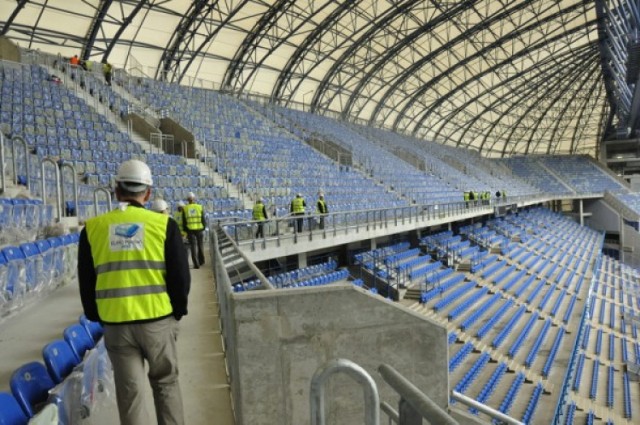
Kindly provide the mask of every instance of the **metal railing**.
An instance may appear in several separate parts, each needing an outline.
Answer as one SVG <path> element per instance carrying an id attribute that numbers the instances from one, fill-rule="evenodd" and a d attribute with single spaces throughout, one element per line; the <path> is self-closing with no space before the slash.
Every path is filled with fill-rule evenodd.
<path id="1" fill-rule="evenodd" d="M 61 199 L 61 186 L 60 171 L 57 163 L 54 159 L 47 157 L 41 159 L 41 193 L 43 204 L 47 206 L 48 200 L 46 189 L 46 164 L 49 164 L 53 165 L 55 173 L 56 203 L 57 220 L 59 221 L 63 218 L 62 212 Z"/>
<path id="2" fill-rule="evenodd" d="M 310 399 L 310 407 L 311 425 L 326 425 L 325 406 L 325 384 L 331 376 L 337 373 L 345 373 L 351 377 L 364 388 L 365 412 L 365 425 L 379 425 L 380 421 L 379 407 L 379 396 L 377 386 L 372 377 L 360 366 L 350 360 L 342 359 L 338 359 L 329 362 L 315 373 L 311 380 Z"/>
<path id="3" fill-rule="evenodd" d="M 94 212 L 95 216 L 99 215 L 98 208 L 98 193 L 104 193 L 106 197 L 109 211 L 112 209 L 111 193 L 109 189 L 103 187 L 99 187 L 94 190 L 93 194 L 94 200 Z"/>
<path id="4" fill-rule="evenodd" d="M 4 144 L 4 133 L 0 130 L 0 194 L 4 194 L 6 190 L 5 174 L 6 170 Z"/>
<path id="5" fill-rule="evenodd" d="M 12 154 L 13 178 L 14 184 L 18 184 L 17 156 L 16 151 L 16 142 L 20 142 L 24 149 L 26 170 L 25 177 L 25 185 L 28 190 L 30 187 L 30 161 L 29 148 L 27 143 L 23 137 L 19 136 L 15 136 L 11 138 L 12 144 Z"/>
<path id="6" fill-rule="evenodd" d="M 382 377 L 400 396 L 398 416 L 398 425 L 418 425 L 422 424 L 422 419 L 427 419 L 429 423 L 441 425 L 459 425 L 457 421 L 453 418 L 441 407 L 432 400 L 392 367 L 386 364 L 384 364 L 377 368 Z"/>
<path id="7" fill-rule="evenodd" d="M 65 168 L 71 170 L 73 189 L 73 198 L 75 209 L 75 216 L 79 218 L 78 209 L 78 178 L 75 166 L 68 162 L 61 162 L 59 165 L 60 171 L 60 175 L 61 201 L 63 205 L 66 201 L 66 196 L 65 189 L 64 180 L 63 176 Z"/>

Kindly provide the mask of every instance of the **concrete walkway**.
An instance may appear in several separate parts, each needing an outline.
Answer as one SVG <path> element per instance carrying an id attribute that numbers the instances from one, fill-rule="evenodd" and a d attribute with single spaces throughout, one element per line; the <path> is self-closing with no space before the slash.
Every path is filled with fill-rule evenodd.
<path id="1" fill-rule="evenodd" d="M 192 271 L 192 287 L 189 299 L 189 314 L 182 319 L 178 343 L 181 380 L 185 413 L 186 425 L 231 425 L 235 423 L 231 406 L 230 393 L 220 329 L 217 301 L 212 272 L 208 266 Z M 82 311 L 77 285 L 69 284 L 56 290 L 45 298 L 33 301 L 20 311 L 0 322 L 0 391 L 9 391 L 9 380 L 12 372 L 21 365 L 30 361 L 42 361 L 41 349 L 49 342 L 62 337 L 62 331 L 68 326 L 77 322 Z M 97 425 L 118 423 L 115 397 L 112 393 L 83 423 Z M 148 409 L 153 416 L 153 406 L 149 387 L 148 398 Z"/>

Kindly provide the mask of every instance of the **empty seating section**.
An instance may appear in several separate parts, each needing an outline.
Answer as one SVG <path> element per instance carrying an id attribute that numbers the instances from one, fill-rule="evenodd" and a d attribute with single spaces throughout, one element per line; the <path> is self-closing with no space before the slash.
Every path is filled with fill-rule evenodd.
<path id="1" fill-rule="evenodd" d="M 0 73 L 1 97 L 1 121 L 10 125 L 11 135 L 24 137 L 34 155 L 29 174 L 31 180 L 30 189 L 32 194 L 40 197 L 40 166 L 36 159 L 47 157 L 63 160 L 73 164 L 81 179 L 79 190 L 79 205 L 74 205 L 72 196 L 67 195 L 65 202 L 67 212 L 76 213 L 83 220 L 95 214 L 93 207 L 93 191 L 95 187 L 114 187 L 113 177 L 119 163 L 129 158 L 141 159 L 149 164 L 154 175 L 156 197 L 162 197 L 171 203 L 186 198 L 189 192 L 194 192 L 209 211 L 225 209 L 236 209 L 242 204 L 237 200 L 227 200 L 224 188 L 214 186 L 212 177 L 200 175 L 197 166 L 187 164 L 185 159 L 175 155 L 143 153 L 141 148 L 130 140 L 129 135 L 121 131 L 103 115 L 93 110 L 81 99 L 63 85 L 50 82 L 48 73 L 44 68 L 35 65 L 15 68 L 4 67 Z M 50 197 L 54 193 L 55 175 L 48 167 L 46 179 Z M 25 175 L 23 152 L 18 150 L 17 166 L 19 175 Z M 73 189 L 70 179 L 64 179 L 65 194 L 71 194 Z M 12 151 L 5 145 L 9 158 Z M 41 221 L 33 221 L 37 225 Z"/>
<path id="2" fill-rule="evenodd" d="M 0 249 L 0 315 L 4 315 L 17 310 L 38 297 L 42 297 L 59 286 L 70 282 L 75 278 L 76 268 L 78 234 L 70 234 L 64 236 L 42 239 L 35 242 L 28 242 L 15 246 L 10 245 Z"/>
<path id="3" fill-rule="evenodd" d="M 281 208 L 285 214 L 293 196 L 300 191 L 309 200 L 322 190 L 333 212 L 403 206 L 408 204 L 350 167 L 340 165 L 323 155 L 282 127 L 271 121 L 243 103 L 224 95 L 209 90 L 183 87 L 178 85 L 144 79 L 142 84 L 132 86 L 133 94 L 155 109 L 164 109 L 175 119 L 192 132 L 203 145 L 205 152 L 218 171 L 253 198 L 263 197 L 267 204 Z M 314 211 L 312 204 L 307 202 L 309 211 Z"/>
<path id="4" fill-rule="evenodd" d="M 515 156 L 501 160 L 514 174 L 532 184 L 544 192 L 562 195 L 570 194 L 575 192 L 565 185 L 556 176 L 548 172 L 540 163 L 536 157 L 524 156 Z"/>
<path id="5" fill-rule="evenodd" d="M 541 156 L 537 157 L 538 161 L 558 176 L 578 193 L 601 193 L 605 191 L 627 193 L 628 189 L 610 175 L 605 172 L 586 156 Z"/>
<path id="6" fill-rule="evenodd" d="M 528 423 L 536 423 L 531 419 L 546 389 L 547 379 L 561 380 L 565 372 L 558 364 L 558 354 L 571 348 L 573 332 L 569 330 L 584 307 L 593 273 L 591 269 L 598 256 L 602 242 L 602 234 L 580 226 L 563 216 L 544 209 L 534 208 L 499 219 L 489 219 L 485 223 L 462 226 L 456 231 L 443 231 L 422 237 L 418 243 L 433 258 L 449 258 L 454 247 L 466 242 L 464 250 L 484 243 L 488 249 L 483 257 L 470 261 L 468 270 L 475 275 L 475 279 L 454 266 L 450 276 L 434 286 L 425 286 L 419 300 L 422 309 L 428 309 L 457 328 L 457 336 L 449 344 L 464 343 L 459 350 L 451 349 L 450 370 L 458 389 L 467 391 L 478 386 L 477 399 L 507 412 L 519 392 L 526 387 L 525 403 L 518 403 L 518 416 Z M 500 359 L 492 355 L 505 356 L 538 379 L 531 382 L 519 377 L 500 393 L 501 400 L 488 400 L 494 384 L 506 371 L 499 367 Z M 604 311 L 606 323 L 615 325 L 619 309 L 611 310 L 608 303 Z M 578 389 L 585 357 L 579 356 L 573 383 Z M 607 355 L 616 361 L 615 345 L 619 342 L 609 337 Z M 408 255 L 418 255 L 410 248 L 404 248 Z M 460 265 L 463 260 L 459 255 L 454 263 Z M 483 362 L 487 354 L 495 361 Z M 493 347 L 491 352 L 481 349 L 487 346 Z M 588 344 L 588 331 L 583 343 Z M 615 294 L 619 297 L 619 286 Z"/>

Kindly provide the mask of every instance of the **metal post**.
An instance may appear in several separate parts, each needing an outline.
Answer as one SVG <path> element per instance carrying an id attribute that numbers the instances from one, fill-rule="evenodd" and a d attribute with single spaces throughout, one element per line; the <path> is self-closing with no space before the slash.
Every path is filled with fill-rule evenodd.
<path id="1" fill-rule="evenodd" d="M 19 136 L 15 136 L 12 140 L 12 160 L 14 176 L 14 183 L 18 185 L 18 178 L 17 161 L 15 143 L 17 141 L 21 142 L 24 148 L 26 165 L 26 186 L 29 190 L 30 184 L 30 178 L 29 174 L 30 170 L 30 160 L 29 151 L 27 143 L 23 137 Z"/>
<path id="2" fill-rule="evenodd" d="M 428 397 L 413 384 L 393 368 L 389 365 L 383 364 L 378 369 L 384 380 L 401 396 L 400 411 L 400 423 L 405 423 L 403 420 L 403 412 L 405 412 L 405 418 L 408 420 L 415 417 L 414 413 L 420 415 L 419 417 L 427 419 L 431 423 L 436 423 L 440 425 L 459 425 L 457 421 L 450 416 L 445 410 Z M 402 400 L 406 401 L 410 406 L 403 404 Z M 417 422 L 405 422 L 411 425 Z"/>
<path id="3" fill-rule="evenodd" d="M 94 194 L 94 215 L 97 216 L 98 214 L 98 192 L 101 192 L 105 194 L 107 198 L 108 208 L 108 210 L 112 210 L 111 193 L 107 188 L 101 187 L 99 187 L 94 190 L 93 196 Z"/>
<path id="4" fill-rule="evenodd" d="M 365 399 L 365 425 L 379 425 L 380 420 L 379 407 L 379 396 L 376 384 L 372 377 L 360 366 L 350 360 L 344 359 L 337 359 L 329 362 L 318 370 L 314 375 L 311 382 L 310 399 L 311 425 L 326 425 L 325 412 L 325 401 L 324 396 L 325 384 L 330 377 L 336 373 L 343 372 L 349 375 L 358 383 L 363 386 Z"/>
<path id="5" fill-rule="evenodd" d="M 5 163 L 4 140 L 4 135 L 0 129 L 0 194 L 4 194 L 6 189 L 5 174 L 6 169 L 5 168 Z"/>
<path id="6" fill-rule="evenodd" d="M 75 167 L 70 163 L 66 162 L 62 162 L 60 165 L 60 185 L 61 189 L 62 203 L 66 202 L 65 190 L 64 188 L 62 168 L 68 168 L 72 171 L 73 193 L 73 197 L 75 208 L 75 216 L 78 217 L 78 192 L 77 175 Z"/>
<path id="7" fill-rule="evenodd" d="M 42 197 L 43 205 L 47 205 L 48 200 L 46 194 L 46 173 L 45 164 L 49 163 L 54 166 L 55 174 L 56 196 L 56 203 L 57 219 L 59 222 L 62 218 L 61 196 L 60 181 L 60 173 L 57 162 L 51 158 L 47 157 L 41 160 L 41 187 L 42 191 L 41 195 Z"/>

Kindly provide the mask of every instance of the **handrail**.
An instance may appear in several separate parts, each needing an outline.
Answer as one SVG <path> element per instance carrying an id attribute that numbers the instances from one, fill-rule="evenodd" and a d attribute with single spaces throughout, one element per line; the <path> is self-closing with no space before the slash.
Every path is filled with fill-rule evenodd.
<path id="1" fill-rule="evenodd" d="M 56 203 L 57 219 L 59 222 L 62 218 L 61 195 L 61 188 L 60 171 L 57 162 L 53 159 L 49 157 L 41 158 L 41 193 L 43 204 L 47 206 L 46 185 L 46 172 L 45 165 L 48 163 L 54 165 L 55 175 L 56 197 Z"/>
<path id="2" fill-rule="evenodd" d="M 98 213 L 98 192 L 102 192 L 102 193 L 106 194 L 108 205 L 108 209 L 110 210 L 112 209 L 111 194 L 111 193 L 107 188 L 103 187 L 97 187 L 99 188 L 95 188 L 93 193 L 94 197 L 94 212 L 97 217 Z"/>
<path id="3" fill-rule="evenodd" d="M 30 170 L 30 161 L 29 150 L 28 145 L 25 139 L 20 136 L 16 136 L 11 139 L 12 141 L 12 159 L 14 178 L 14 182 L 17 186 L 18 182 L 17 157 L 16 154 L 15 141 L 20 141 L 24 147 L 26 167 L 26 178 L 25 185 L 28 190 L 30 187 L 30 178 L 29 174 Z"/>
<path id="4" fill-rule="evenodd" d="M 382 364 L 378 369 L 383 379 L 401 396 L 400 407 L 400 421 L 402 421 L 404 412 L 411 417 L 418 417 L 427 419 L 429 422 L 441 425 L 460 425 L 457 421 L 449 415 L 446 411 L 427 396 L 412 383 L 403 376 L 392 367 L 386 364 Z M 406 412 L 402 411 L 404 406 Z"/>
<path id="5" fill-rule="evenodd" d="M 6 189 L 5 175 L 6 167 L 5 163 L 4 140 L 4 134 L 0 130 L 0 194 L 4 194 Z"/>
<path id="6" fill-rule="evenodd" d="M 400 420 L 398 412 L 386 402 L 384 402 L 384 401 L 380 403 L 380 408 L 382 412 L 383 412 L 388 416 L 389 420 L 389 425 L 392 425 L 392 423 L 399 424 Z"/>
<path id="7" fill-rule="evenodd" d="M 78 209 L 78 189 L 77 174 L 76 169 L 74 165 L 68 162 L 60 162 L 59 166 L 60 168 L 60 182 L 62 202 L 64 204 L 66 201 L 66 197 L 64 185 L 63 180 L 63 168 L 68 168 L 72 171 L 73 193 L 73 197 L 75 208 L 75 216 L 79 218 Z"/>
<path id="8" fill-rule="evenodd" d="M 346 359 L 337 359 L 329 362 L 317 371 L 314 375 L 311 381 L 310 398 L 310 403 L 311 425 L 325 425 L 325 398 L 324 396 L 325 384 L 330 377 L 336 373 L 343 372 L 350 376 L 357 382 L 363 386 L 365 395 L 365 425 L 379 425 L 380 421 L 379 406 L 379 396 L 376 383 L 370 375 L 362 367 L 351 361 Z"/>
<path id="9" fill-rule="evenodd" d="M 473 407 L 479 411 L 499 420 L 501 423 L 505 423 L 511 425 L 524 425 L 524 423 L 513 418 L 503 413 L 475 400 L 460 393 L 456 391 L 452 391 L 451 398 L 458 401 L 463 403 L 470 407 Z"/>

